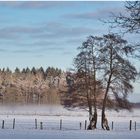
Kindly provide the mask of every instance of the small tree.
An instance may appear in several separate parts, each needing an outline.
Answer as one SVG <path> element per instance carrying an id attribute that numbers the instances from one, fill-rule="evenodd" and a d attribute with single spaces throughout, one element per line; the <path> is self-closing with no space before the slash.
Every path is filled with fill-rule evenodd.
<path id="1" fill-rule="evenodd" d="M 15 72 L 15 74 L 20 74 L 20 69 L 16 67 Z"/>
<path id="2" fill-rule="evenodd" d="M 129 109 L 131 106 L 127 99 L 127 95 L 134 90 L 131 81 L 135 81 L 137 75 L 137 71 L 135 67 L 131 63 L 128 57 L 133 51 L 132 46 L 128 45 L 127 41 L 123 39 L 119 35 L 115 34 L 107 34 L 109 35 L 105 35 L 102 37 L 96 37 L 90 36 L 86 42 L 84 42 L 80 48 L 80 52 L 75 59 L 75 66 L 76 70 L 75 83 L 74 83 L 76 86 L 77 92 L 80 92 L 80 97 L 86 95 L 86 98 L 89 110 L 89 116 L 93 116 L 94 119 L 90 119 L 90 123 L 89 128 L 93 129 L 96 128 L 97 118 L 97 107 L 100 107 L 100 102 L 99 97 L 97 101 L 98 93 L 102 93 L 103 101 L 102 106 L 101 125 L 103 129 L 105 129 L 109 130 L 108 121 L 106 116 L 105 115 L 105 111 L 107 106 L 109 105 L 113 105 L 112 108 L 125 108 Z M 102 87 L 100 89 L 100 91 L 98 87 Z M 94 125 L 92 125 L 94 120 Z M 94 114 L 93 111 L 93 107 L 94 109 Z M 92 128 L 90 127 L 93 126 Z"/>

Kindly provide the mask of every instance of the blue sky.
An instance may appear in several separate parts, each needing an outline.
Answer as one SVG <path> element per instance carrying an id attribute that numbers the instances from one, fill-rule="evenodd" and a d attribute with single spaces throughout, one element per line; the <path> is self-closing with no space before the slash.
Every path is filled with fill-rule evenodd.
<path id="1" fill-rule="evenodd" d="M 71 2 L 65 1 L 43 1 L 45 2 L 37 1 L 36 2 L 30 1 L 18 1 L 4 2 L 0 1 L 0 68 L 7 67 L 13 70 L 16 67 L 22 68 L 29 67 L 42 67 L 46 68 L 50 66 L 61 68 L 65 70 L 72 67 L 73 59 L 77 53 L 77 47 L 81 45 L 82 42 L 86 40 L 89 35 L 99 35 L 106 34 L 110 31 L 107 24 L 105 24 L 99 20 L 108 19 L 112 11 L 116 14 L 120 12 L 124 12 L 124 2 L 122 1 L 116 2 L 118 1 L 97 1 L 99 2 L 93 1 L 88 2 L 72 1 Z M 131 42 L 133 42 L 132 37 L 134 37 L 136 42 L 139 39 L 138 36 L 132 35 L 131 36 L 127 35 L 126 38 Z M 137 88 L 140 85 L 136 85 Z"/>
<path id="2" fill-rule="evenodd" d="M 5 2 L 0 2 L 0 61 L 1 59 L 0 67 L 8 67 L 15 70 L 15 66 L 21 68 L 29 66 L 30 67 L 34 66 L 37 67 L 43 66 L 45 68 L 48 66 L 53 66 L 61 68 L 65 70 L 68 68 L 72 67 L 73 57 L 76 56 L 77 52 L 76 48 L 85 40 L 87 36 L 91 35 L 99 35 L 108 32 L 108 29 L 99 19 L 107 18 L 110 13 L 113 9 L 118 12 L 122 9 L 123 2 L 98 2 L 92 1 L 88 2 L 60 1 L 62 2 L 46 1 L 42 2 L 38 1 L 35 2 L 31 1 L 23 1 L 9 2 L 3 1 Z"/>

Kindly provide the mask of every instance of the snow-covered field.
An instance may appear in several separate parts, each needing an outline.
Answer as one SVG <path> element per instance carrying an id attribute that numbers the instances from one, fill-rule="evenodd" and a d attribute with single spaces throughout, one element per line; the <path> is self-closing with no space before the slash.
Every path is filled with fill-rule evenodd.
<path id="1" fill-rule="evenodd" d="M 107 116 L 109 120 L 109 124 L 111 128 L 112 121 L 114 122 L 114 126 L 113 130 L 107 131 L 102 130 L 100 124 L 100 113 L 99 116 L 98 123 L 97 127 L 99 127 L 95 130 L 85 130 L 85 121 L 86 119 L 88 123 L 88 112 L 84 110 L 74 109 L 68 110 L 60 106 L 26 106 L 22 106 L 17 107 L 13 106 L 8 106 L 4 107 L 0 107 L 0 138 L 3 139 L 30 139 L 28 138 L 37 139 L 77 139 L 75 138 L 84 139 L 90 139 L 88 138 L 95 139 L 99 138 L 102 139 L 110 139 L 108 138 L 115 139 L 117 138 L 122 139 L 131 139 L 140 138 L 140 110 L 136 109 L 132 112 L 125 111 L 121 111 L 118 113 L 114 111 L 107 111 Z M 132 121 L 132 131 L 129 130 L 129 123 L 131 119 Z M 14 117 L 16 121 L 15 125 L 15 129 L 13 129 L 13 121 Z M 1 128 L 3 119 L 5 121 L 4 128 L 4 129 Z M 40 129 L 40 122 L 44 123 L 43 124 L 43 129 Z M 35 129 L 35 119 L 37 119 L 37 129 Z M 60 130 L 60 120 L 62 120 L 62 130 Z M 82 125 L 80 130 L 80 121 Z M 135 121 L 136 123 L 136 132 L 135 129 Z"/>

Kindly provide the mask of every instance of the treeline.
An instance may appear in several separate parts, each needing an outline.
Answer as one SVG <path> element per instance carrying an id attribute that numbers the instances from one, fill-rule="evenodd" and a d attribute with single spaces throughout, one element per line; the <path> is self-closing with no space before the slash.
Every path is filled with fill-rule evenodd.
<path id="1" fill-rule="evenodd" d="M 3 73 L 11 73 L 12 75 L 12 73 L 27 74 L 31 73 L 35 75 L 35 74 L 40 73 L 42 73 L 42 76 L 45 78 L 49 76 L 54 76 L 52 77 L 59 76 L 60 76 L 62 72 L 62 70 L 58 68 L 50 67 L 49 67 L 45 70 L 44 71 L 43 67 L 37 68 L 34 67 L 30 69 L 31 68 L 26 67 L 28 68 L 24 68 L 21 70 L 18 68 L 15 69 L 14 72 L 8 68 L 4 69 L 6 68 L 1 69 L 0 67 L 0 72 Z"/>
<path id="2" fill-rule="evenodd" d="M 45 70 L 41 67 L 37 69 L 38 68 L 33 67 L 32 69 L 27 68 L 25 69 L 24 67 L 21 71 L 19 68 L 17 68 L 12 72 L 9 68 L 5 69 L 6 68 L 0 69 L 0 100 L 1 104 L 13 104 L 17 103 L 22 104 L 28 104 L 32 103 L 43 104 L 56 104 L 60 103 L 59 94 L 58 90 L 61 83 L 60 79 L 62 78 L 62 74 L 63 74 L 62 70 L 57 68 L 49 67 Z"/>

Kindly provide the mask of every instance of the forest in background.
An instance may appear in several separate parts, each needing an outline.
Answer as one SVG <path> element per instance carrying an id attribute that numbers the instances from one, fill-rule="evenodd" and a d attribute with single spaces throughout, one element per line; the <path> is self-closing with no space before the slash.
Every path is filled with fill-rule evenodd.
<path id="1" fill-rule="evenodd" d="M 64 74 L 61 69 L 50 67 L 49 67 L 45 70 L 41 67 L 38 69 L 34 68 L 31 69 L 28 68 L 20 70 L 17 67 L 13 73 L 9 68 L 5 69 L 0 69 L 0 103 L 3 104 L 33 104 L 31 103 L 38 104 L 56 104 L 60 103 L 60 97 L 59 90 L 64 83 L 63 81 L 65 80 L 64 75 Z"/>

